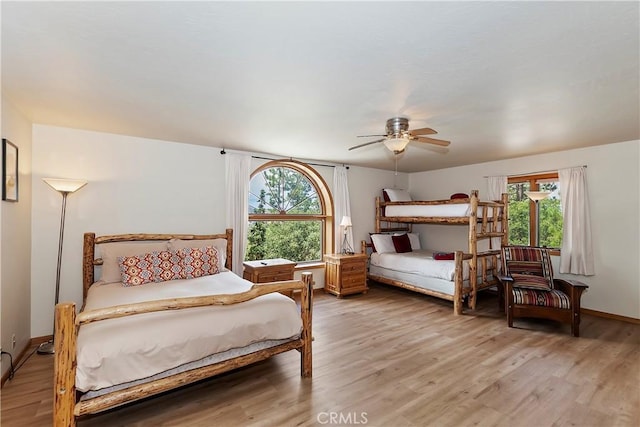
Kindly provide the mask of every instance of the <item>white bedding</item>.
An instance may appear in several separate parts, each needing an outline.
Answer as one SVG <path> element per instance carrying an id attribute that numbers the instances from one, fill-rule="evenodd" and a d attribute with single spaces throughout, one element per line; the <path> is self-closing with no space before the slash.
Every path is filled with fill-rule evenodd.
<path id="1" fill-rule="evenodd" d="M 382 268 L 446 280 L 450 281 L 454 280 L 455 268 L 455 262 L 452 260 L 437 260 L 433 259 L 433 250 L 423 249 L 405 253 L 383 253 L 381 254 L 376 252 L 371 254 L 371 265 L 377 266 Z M 463 261 L 463 280 L 467 280 L 469 275 L 468 261 Z"/>
<path id="2" fill-rule="evenodd" d="M 301 318 L 295 302 L 284 295 L 273 293 L 239 304 L 157 312 L 97 322 L 82 326 L 78 334 L 77 351 L 76 387 L 80 391 L 95 390 L 151 376 L 186 363 L 201 359 L 209 355 L 267 340 L 281 340 L 299 335 L 302 328 Z M 91 286 L 86 300 L 85 311 L 109 306 L 169 298 L 245 292 L 253 285 L 231 272 L 224 272 L 211 276 L 206 276 L 195 279 L 153 283 L 132 287 L 123 287 L 121 283 Z"/>
<path id="3" fill-rule="evenodd" d="M 394 205 L 385 207 L 385 217 L 391 217 L 395 216 L 400 217 L 467 217 L 470 213 L 470 203 L 457 203 L 455 204 L 423 205 Z"/>

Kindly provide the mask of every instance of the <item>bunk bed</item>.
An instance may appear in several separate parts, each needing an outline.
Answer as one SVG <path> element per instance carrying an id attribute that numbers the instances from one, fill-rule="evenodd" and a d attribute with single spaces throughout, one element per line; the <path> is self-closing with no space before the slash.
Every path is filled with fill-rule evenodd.
<path id="1" fill-rule="evenodd" d="M 368 279 L 377 282 L 452 301 L 455 315 L 462 314 L 465 298 L 470 309 L 475 309 L 478 291 L 496 286 L 500 265 L 498 258 L 502 246 L 507 244 L 508 218 L 507 214 L 508 196 L 505 192 L 498 201 L 479 201 L 478 191 L 474 190 L 469 195 L 457 194 L 455 198 L 445 200 L 413 201 L 408 197 L 400 197 L 400 202 L 393 199 L 376 197 L 375 235 L 393 235 L 412 234 L 412 224 L 434 224 L 468 226 L 468 240 L 466 249 L 454 251 L 447 260 L 439 260 L 434 251 L 414 247 L 406 253 L 396 253 L 392 250 L 385 253 L 378 253 L 372 243 L 362 241 L 362 253 L 370 253 Z M 479 250 L 478 243 L 484 241 L 488 241 L 488 250 Z M 441 272 L 433 275 L 427 270 L 432 267 Z M 412 240 L 417 236 L 413 233 Z"/>

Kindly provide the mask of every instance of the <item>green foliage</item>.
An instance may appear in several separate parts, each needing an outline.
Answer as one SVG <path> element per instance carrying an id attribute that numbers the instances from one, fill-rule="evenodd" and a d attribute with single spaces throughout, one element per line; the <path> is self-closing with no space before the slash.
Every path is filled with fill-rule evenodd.
<path id="1" fill-rule="evenodd" d="M 529 190 L 529 182 L 517 183 L 508 185 L 509 201 L 509 243 L 517 245 L 527 245 L 531 244 L 529 224 L 530 210 L 533 206 L 535 210 L 535 204 L 526 196 L 525 192 Z M 560 248 L 562 244 L 563 222 L 561 207 L 561 202 L 558 196 L 552 195 L 552 196 L 539 202 L 539 208 L 540 218 L 538 223 L 540 240 L 539 245 L 554 248 Z M 540 183 L 540 190 L 545 191 L 556 192 L 558 187 L 556 182 Z"/>
<path id="2" fill-rule="evenodd" d="M 322 222 L 314 218 L 307 221 L 292 221 L 282 217 L 288 214 L 316 214 L 321 213 L 321 209 L 318 196 L 315 189 L 309 180 L 303 175 L 292 169 L 277 167 L 267 169 L 251 180 L 263 180 L 263 185 L 258 195 L 252 194 L 253 198 L 257 201 L 257 206 L 254 204 L 252 213 L 282 215 L 278 219 L 263 221 L 252 221 L 249 226 L 248 237 L 248 243 L 245 260 L 253 260 L 279 258 L 285 258 L 295 262 L 317 260 L 321 260 L 321 236 Z"/>

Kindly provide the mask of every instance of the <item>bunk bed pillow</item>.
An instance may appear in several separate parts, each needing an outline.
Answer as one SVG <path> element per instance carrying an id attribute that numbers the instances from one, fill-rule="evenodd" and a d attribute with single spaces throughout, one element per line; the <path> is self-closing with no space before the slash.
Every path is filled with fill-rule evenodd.
<path id="1" fill-rule="evenodd" d="M 385 201 L 389 202 L 393 202 L 412 201 L 410 194 L 406 190 L 402 189 L 383 189 L 383 196 Z"/>
<path id="2" fill-rule="evenodd" d="M 450 196 L 450 199 L 468 199 L 469 197 L 469 195 L 465 193 L 455 193 Z"/>
<path id="3" fill-rule="evenodd" d="M 418 233 L 397 233 L 393 236 L 398 236 L 407 235 L 409 239 L 411 248 L 412 251 L 421 250 L 421 246 Z"/>
<path id="4" fill-rule="evenodd" d="M 410 240 L 408 234 L 402 234 L 400 235 L 392 235 L 392 239 L 396 253 L 403 253 L 412 252 L 412 248 Z"/>
<path id="5" fill-rule="evenodd" d="M 370 235 L 374 251 L 378 253 L 395 253 L 396 251 L 392 238 L 392 235 L 388 234 L 372 234 Z"/>

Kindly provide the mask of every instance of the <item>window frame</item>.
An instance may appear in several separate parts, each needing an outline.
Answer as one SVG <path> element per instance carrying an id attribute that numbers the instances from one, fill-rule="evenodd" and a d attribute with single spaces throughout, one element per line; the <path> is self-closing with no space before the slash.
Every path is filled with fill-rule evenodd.
<path id="1" fill-rule="evenodd" d="M 258 174 L 267 169 L 280 167 L 291 169 L 301 174 L 307 178 L 316 191 L 321 210 L 321 214 L 248 214 L 248 221 L 316 221 L 320 220 L 322 224 L 321 251 L 321 261 L 324 254 L 334 252 L 334 210 L 332 197 L 325 180 L 316 170 L 306 163 L 294 160 L 274 160 L 265 163 L 256 168 L 250 175 L 250 181 Z M 312 264 L 319 262 L 315 260 L 313 261 L 299 261 L 297 265 Z"/>
<path id="2" fill-rule="evenodd" d="M 538 181 L 550 180 L 559 181 L 559 175 L 557 171 L 555 172 L 546 172 L 542 173 L 512 176 L 508 177 L 506 185 L 513 184 L 529 183 L 529 191 L 539 191 L 539 186 Z M 529 198 L 529 234 L 530 246 L 535 246 L 539 242 L 535 242 L 540 219 L 537 217 L 536 206 L 535 202 Z M 561 252 L 560 249 L 554 248 L 549 248 L 550 254 L 559 256 Z"/>

